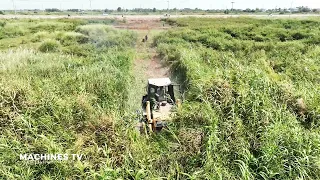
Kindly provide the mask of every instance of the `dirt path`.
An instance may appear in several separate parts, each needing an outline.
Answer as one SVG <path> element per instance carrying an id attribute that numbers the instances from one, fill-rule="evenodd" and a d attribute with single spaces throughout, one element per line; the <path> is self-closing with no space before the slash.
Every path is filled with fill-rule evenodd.
<path id="1" fill-rule="evenodd" d="M 167 77 L 170 75 L 168 66 L 167 68 L 157 55 L 156 51 L 153 47 L 152 49 L 150 42 L 146 42 L 148 43 L 139 43 L 136 48 L 137 52 L 137 56 L 134 62 L 134 67 L 136 71 L 140 74 L 144 76 L 145 82 L 150 78 L 158 78 Z M 139 36 L 140 38 L 138 39 L 141 39 L 145 36 Z M 152 41 L 152 39 L 149 40 Z"/>
<path id="2" fill-rule="evenodd" d="M 152 19 L 154 20 L 130 20 L 125 23 L 119 24 L 114 27 L 121 29 L 129 29 L 137 32 L 138 36 L 138 41 L 136 47 L 137 55 L 134 62 L 134 67 L 136 71 L 143 75 L 145 80 L 149 78 L 155 78 L 168 77 L 169 73 L 169 68 L 164 66 L 160 59 L 157 55 L 156 50 L 152 45 L 153 39 L 157 34 L 169 28 L 168 26 L 163 24 L 160 20 Z M 149 40 L 146 42 L 142 42 L 142 39 L 147 35 Z"/>
<path id="3" fill-rule="evenodd" d="M 152 45 L 153 40 L 156 35 L 165 30 L 169 28 L 168 26 L 162 24 L 160 20 L 140 20 L 134 21 L 133 19 L 122 24 L 118 24 L 115 28 L 122 29 L 129 29 L 137 32 L 138 36 L 136 47 L 136 55 L 135 59 L 133 63 L 134 64 L 133 71 L 134 80 L 131 92 L 129 96 L 129 101 L 133 102 L 131 107 L 134 111 L 134 109 L 139 109 L 141 104 L 141 98 L 146 92 L 145 88 L 147 84 L 147 80 L 150 78 L 155 78 L 170 77 L 170 72 L 168 67 L 166 67 L 157 55 L 156 50 Z M 148 34 L 148 42 L 142 42 L 142 39 Z"/>

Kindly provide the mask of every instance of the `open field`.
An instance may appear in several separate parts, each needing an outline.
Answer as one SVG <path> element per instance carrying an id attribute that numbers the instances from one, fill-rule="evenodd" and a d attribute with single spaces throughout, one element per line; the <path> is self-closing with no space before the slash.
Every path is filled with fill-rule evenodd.
<path id="1" fill-rule="evenodd" d="M 0 16 L 0 34 L 0 179 L 269 179 L 320 179 L 320 25 L 320 21 L 315 17 L 300 17 L 296 19 L 232 18 L 227 19 L 223 16 L 212 18 L 186 18 L 168 19 L 164 22 L 160 21 L 161 16 L 129 16 L 124 22 L 121 16 L 109 17 L 86 16 L 67 18 L 56 16 L 20 16 L 16 19 L 10 19 L 14 16 Z M 185 98 L 182 106 L 169 124 L 168 128 L 159 133 L 147 135 L 136 132 L 135 127 L 137 119 L 135 112 L 140 106 L 141 96 L 144 92 L 147 77 L 169 77 L 171 73 L 183 85 Z M 36 164 L 19 160 L 19 154 L 25 153 L 54 154 L 59 153 L 82 154 L 86 157 L 81 161 L 73 161 Z M 147 33 L 151 41 L 145 43 L 140 41 Z"/>

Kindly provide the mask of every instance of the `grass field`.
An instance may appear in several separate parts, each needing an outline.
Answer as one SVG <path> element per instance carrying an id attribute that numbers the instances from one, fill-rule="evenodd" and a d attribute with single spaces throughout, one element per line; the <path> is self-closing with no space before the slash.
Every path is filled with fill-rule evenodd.
<path id="1" fill-rule="evenodd" d="M 124 119 L 128 125 L 131 119 L 125 118 L 128 105 L 127 100 L 131 79 L 131 66 L 135 53 L 133 48 L 136 41 L 136 34 L 125 30 L 116 30 L 109 26 L 101 24 L 92 24 L 88 21 L 60 20 L 55 21 L 43 20 L 11 20 L 2 22 L 1 35 L 1 41 L 0 96 L 1 100 L 0 121 L 0 179 L 31 179 L 38 178 L 43 179 L 82 178 L 86 177 L 89 179 L 117 175 L 119 170 L 115 169 L 126 162 L 123 156 L 126 152 L 125 146 L 130 139 L 124 126 L 118 126 Z M 80 162 L 41 164 L 35 164 L 19 161 L 19 154 L 25 153 L 50 154 L 63 153 L 77 153 L 86 155 L 86 161 Z"/>
<path id="2" fill-rule="evenodd" d="M 136 84 L 134 60 L 152 56 L 148 55 L 144 46 L 137 46 L 139 33 L 132 31 L 115 29 L 110 25 L 118 23 L 114 20 L 92 20 L 70 19 L 40 20 L 0 20 L 0 179 L 260 179 L 320 179 L 320 173 L 320 38 L 320 21 L 315 19 L 305 20 L 277 20 L 238 18 L 225 19 L 183 18 L 168 21 L 174 28 L 170 30 L 157 32 L 158 36 L 154 38 L 153 46 L 171 69 L 173 75 L 179 78 L 185 90 L 185 99 L 182 107 L 169 125 L 168 129 L 156 134 L 145 135 L 137 133 L 134 128 L 136 118 L 134 110 L 141 97 L 134 97 L 135 92 L 141 92 L 142 84 Z M 36 164 L 19 160 L 19 154 L 53 154 L 82 154 L 86 157 L 81 161 L 73 161 Z"/>
<path id="3" fill-rule="evenodd" d="M 180 167 L 194 178 L 223 179 L 320 179 L 320 134 L 319 130 L 320 110 L 320 67 L 319 28 L 320 22 L 316 20 L 262 20 L 241 18 L 237 19 L 195 19 L 180 19 L 169 22 L 178 28 L 169 31 L 158 37 L 155 41 L 158 51 L 171 66 L 173 71 L 181 78 L 187 90 L 186 101 L 181 111 L 175 121 L 178 133 L 189 128 L 189 136 L 194 137 L 193 131 L 202 134 L 201 148 L 183 159 L 189 161 Z M 197 168 L 202 169 L 200 174 Z"/>

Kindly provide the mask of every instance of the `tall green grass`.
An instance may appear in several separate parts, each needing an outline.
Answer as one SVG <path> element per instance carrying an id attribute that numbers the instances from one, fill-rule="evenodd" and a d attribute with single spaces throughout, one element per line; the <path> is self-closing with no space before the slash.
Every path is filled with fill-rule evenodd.
<path id="1" fill-rule="evenodd" d="M 179 27 L 163 33 L 155 38 L 154 44 L 162 58 L 170 65 L 173 73 L 178 76 L 185 90 L 185 101 L 167 128 L 160 133 L 146 135 L 137 133 L 134 128 L 138 118 L 132 110 L 134 97 L 136 88 L 142 86 L 132 76 L 132 62 L 135 56 L 134 46 L 138 35 L 130 31 L 113 29 L 112 27 L 85 20 L 7 20 L 0 23 L 0 179 L 173 179 L 320 179 L 320 165 L 319 116 L 320 112 L 319 59 L 320 50 L 318 46 L 319 22 L 315 20 L 265 20 L 237 18 L 233 19 L 189 19 L 170 20 Z M 85 159 L 81 161 L 58 162 L 47 164 L 33 164 L 19 160 L 19 154 L 25 153 L 76 153 L 85 155 Z M 17 30 L 9 33 L 8 29 Z"/>
<path id="2" fill-rule="evenodd" d="M 199 153 L 201 174 L 190 160 L 198 156 L 196 155 L 187 158 L 187 165 L 179 163 L 181 169 L 189 175 L 183 177 L 194 176 L 198 178 L 219 179 L 320 179 L 319 153 L 320 145 L 319 122 L 320 118 L 319 103 L 320 62 L 318 56 L 320 52 L 316 42 L 319 34 L 319 21 L 277 20 L 263 20 L 239 18 L 235 19 L 190 19 L 171 21 L 179 27 L 169 31 L 158 37 L 153 43 L 158 47 L 158 51 L 163 58 L 171 64 L 172 71 L 180 76 L 187 89 L 186 103 L 174 122 L 178 135 L 181 129 L 189 128 L 202 131 L 204 135 Z"/>
<path id="3" fill-rule="evenodd" d="M 133 127 L 129 118 L 125 119 L 129 106 L 127 102 L 132 80 L 131 68 L 134 55 L 133 46 L 136 41 L 136 35 L 132 32 L 115 30 L 105 25 L 82 26 L 76 22 L 65 22 L 67 29 L 60 29 L 60 20 L 56 22 L 48 21 L 50 25 L 59 27 L 56 31 L 47 31 L 41 26 L 48 22 L 42 22 L 39 26 L 36 43 L 31 41 L 26 44 L 34 44 L 28 48 L 23 46 L 2 50 L 0 60 L 0 164 L 0 179 L 85 179 L 127 177 L 125 157 L 131 141 L 128 133 L 134 134 Z M 45 164 L 36 164 L 19 160 L 19 154 L 30 154 L 35 153 L 40 154 L 73 153 L 86 155 L 83 161 L 56 162 Z M 99 28 L 108 29 L 104 34 L 94 34 Z M 109 43 L 120 37 L 124 41 L 120 44 Z M 88 33 L 75 32 L 76 29 L 86 29 Z M 99 47 L 93 42 L 97 39 L 101 39 Z M 33 25 L 24 29 L 27 33 Z M 132 131 L 127 130 L 130 125 Z M 104 36 L 110 37 L 111 41 Z M 8 21 L 5 26 L 10 25 Z M 69 27 L 74 27 L 72 31 Z"/>

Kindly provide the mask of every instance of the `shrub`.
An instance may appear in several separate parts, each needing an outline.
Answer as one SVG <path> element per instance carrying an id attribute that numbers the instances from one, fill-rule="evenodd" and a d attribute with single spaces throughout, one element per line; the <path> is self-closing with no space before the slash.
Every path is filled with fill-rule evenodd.
<path id="1" fill-rule="evenodd" d="M 4 27 L 6 24 L 6 22 L 4 21 L 0 21 L 0 27 Z"/>
<path id="2" fill-rule="evenodd" d="M 49 37 L 48 36 L 49 32 L 41 31 L 36 33 L 35 33 L 32 38 L 31 41 L 34 42 L 40 42 L 45 39 Z"/>
<path id="3" fill-rule="evenodd" d="M 34 23 L 30 28 L 31 31 L 34 32 L 45 31 L 49 32 L 60 31 L 70 31 L 75 29 L 74 25 L 70 23 L 61 22 L 49 21 L 46 21 L 42 22 Z"/>
<path id="4" fill-rule="evenodd" d="M 299 40 L 303 39 L 308 38 L 308 34 L 301 32 L 296 32 L 292 34 L 292 38 L 295 40 Z"/>
<path id="5" fill-rule="evenodd" d="M 90 42 L 94 44 L 97 47 L 111 47 L 115 46 L 124 47 L 130 45 L 130 46 L 134 46 L 136 42 L 137 36 L 137 34 L 135 33 L 123 30 L 116 30 L 113 28 L 105 25 L 101 25 L 99 24 L 97 25 L 89 25 L 81 26 L 76 29 L 76 31 L 83 34 L 88 37 Z"/>
<path id="6" fill-rule="evenodd" d="M 110 25 L 108 24 L 113 24 L 117 21 L 114 19 L 105 19 L 101 20 L 97 19 L 98 20 L 88 20 L 88 23 L 91 24 L 103 24 Z"/>
<path id="7" fill-rule="evenodd" d="M 5 23 L 4 22 L 2 30 L 1 28 L 0 31 L 4 31 L 3 32 L 7 37 L 11 37 L 12 38 L 26 35 L 28 33 L 28 29 L 26 29 L 23 25 L 23 23 L 9 23 L 7 24 Z"/>
<path id="8" fill-rule="evenodd" d="M 68 32 L 64 33 L 59 33 L 56 38 L 56 39 L 60 41 L 62 45 L 66 46 L 78 44 L 78 43 L 81 44 L 87 43 L 89 40 L 89 38 L 84 35 L 80 33 L 72 32 Z"/>
<path id="9" fill-rule="evenodd" d="M 109 32 L 114 32 L 116 31 L 112 28 L 108 26 L 101 24 L 96 24 L 92 25 L 86 25 L 78 27 L 77 27 L 75 31 L 83 34 L 89 36 L 102 36 Z"/>
<path id="10" fill-rule="evenodd" d="M 46 40 L 43 42 L 42 43 L 39 48 L 39 51 L 44 52 L 55 52 L 59 51 L 60 47 L 61 46 L 59 42 L 54 40 Z"/>
<path id="11" fill-rule="evenodd" d="M 93 47 L 89 45 L 72 45 L 68 46 L 62 49 L 63 52 L 67 54 L 73 55 L 86 57 L 90 55 L 91 54 L 94 47 Z"/>

